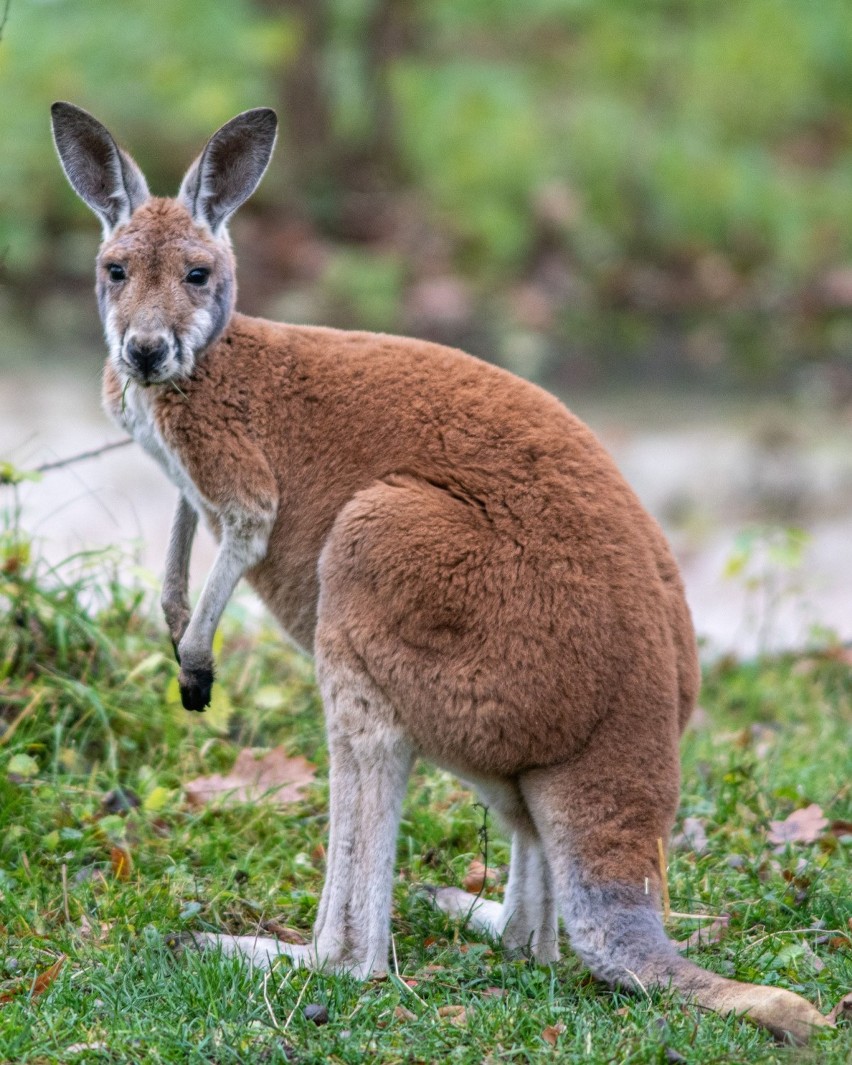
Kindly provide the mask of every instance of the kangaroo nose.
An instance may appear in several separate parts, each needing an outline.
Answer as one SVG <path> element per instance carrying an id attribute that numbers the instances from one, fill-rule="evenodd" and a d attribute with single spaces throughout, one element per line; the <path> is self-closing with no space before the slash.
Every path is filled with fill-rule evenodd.
<path id="1" fill-rule="evenodd" d="M 146 377 L 150 376 L 165 359 L 168 353 L 168 345 L 165 339 L 160 337 L 134 337 L 128 340 L 126 351 L 127 357 L 142 374 Z"/>

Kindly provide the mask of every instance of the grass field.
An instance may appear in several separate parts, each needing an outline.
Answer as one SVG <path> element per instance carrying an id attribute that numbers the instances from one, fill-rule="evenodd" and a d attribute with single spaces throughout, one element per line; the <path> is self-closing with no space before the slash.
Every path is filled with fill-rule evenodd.
<path id="1" fill-rule="evenodd" d="M 239 607 L 230 613 L 221 647 L 217 703 L 204 717 L 184 713 L 177 698 L 176 671 L 151 588 L 118 582 L 108 556 L 79 559 L 51 572 L 10 532 L 0 544 L 0 999 L 0 1062 L 540 1062 L 848 1062 L 852 1053 L 852 1025 L 821 1033 L 807 1051 L 781 1047 L 749 1023 L 703 1014 L 666 994 L 634 995 L 612 992 L 594 982 L 570 954 L 552 970 L 505 958 L 499 949 L 433 911 L 416 886 L 425 883 L 458 884 L 487 845 L 487 864 L 499 870 L 508 863 L 508 845 L 469 793 L 445 773 L 421 765 L 411 782 L 399 843 L 393 926 L 396 972 L 371 984 L 290 969 L 284 961 L 266 979 L 226 960 L 187 954 L 175 959 L 165 940 L 170 932 L 195 929 L 251 933 L 269 918 L 309 935 L 322 881 L 328 797 L 321 711 L 308 663 L 282 645 L 275 633 L 241 626 Z M 717 972 L 797 990 L 827 1011 L 852 987 L 852 858 L 849 835 L 829 824 L 816 842 L 774 847 L 767 839 L 769 825 L 814 802 L 829 822 L 851 817 L 852 667 L 839 650 L 749 664 L 720 663 L 706 675 L 701 713 L 685 739 L 682 820 L 707 837 L 702 854 L 687 844 L 671 849 L 668 881 L 674 911 L 731 915 L 727 935 L 690 953 Z M 240 748 L 280 746 L 317 764 L 317 778 L 296 804 L 196 809 L 186 803 L 181 786 L 196 776 L 229 769 Z M 685 939 L 697 922 L 673 919 L 670 934 Z M 329 1023 L 316 1025 L 303 1010 L 325 1006 Z"/>

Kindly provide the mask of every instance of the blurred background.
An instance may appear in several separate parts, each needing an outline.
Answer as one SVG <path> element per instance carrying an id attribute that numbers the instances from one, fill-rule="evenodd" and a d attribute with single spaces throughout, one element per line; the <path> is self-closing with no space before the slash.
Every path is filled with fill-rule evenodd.
<path id="1" fill-rule="evenodd" d="M 282 125 L 278 150 L 261 188 L 233 221 L 242 310 L 285 320 L 413 334 L 463 347 L 552 389 L 598 431 L 647 505 L 665 525 L 683 565 L 697 625 L 712 649 L 745 652 L 852 632 L 852 21 L 847 0 L 736 0 L 252 0 L 118 4 L 113 0 L 10 0 L 0 49 L 0 459 L 25 469 L 118 437 L 98 410 L 98 375 L 104 352 L 92 289 L 99 225 L 68 188 L 53 153 L 47 116 L 51 100 L 68 99 L 94 112 L 139 161 L 155 194 L 174 194 L 185 169 L 213 130 L 239 110 L 266 103 L 277 107 Z M 19 491 L 25 518 L 51 553 L 139 539 L 142 562 L 159 570 L 173 492 L 149 461 L 129 449 L 52 473 Z"/>

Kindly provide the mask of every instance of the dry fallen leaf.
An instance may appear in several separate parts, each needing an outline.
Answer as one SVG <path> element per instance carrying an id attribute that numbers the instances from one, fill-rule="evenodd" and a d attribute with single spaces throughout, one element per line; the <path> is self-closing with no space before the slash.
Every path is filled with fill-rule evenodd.
<path id="1" fill-rule="evenodd" d="M 33 998 L 43 993 L 55 980 L 66 959 L 66 955 L 60 955 L 54 964 L 40 974 L 32 981 L 28 979 L 20 982 L 13 987 L 0 994 L 0 1003 L 5 1003 L 22 994 L 28 994 Z"/>
<path id="2" fill-rule="evenodd" d="M 447 1005 L 438 1008 L 437 1012 L 439 1017 L 457 1026 L 464 1026 L 467 1022 L 467 1013 L 465 1007 L 460 1005 Z"/>
<path id="3" fill-rule="evenodd" d="M 808 843 L 818 840 L 829 823 L 821 808 L 813 803 L 806 807 L 795 811 L 782 821 L 771 821 L 768 836 L 769 842 L 779 845 L 795 842 Z"/>
<path id="4" fill-rule="evenodd" d="M 416 1020 L 416 1014 L 401 1005 L 396 1005 L 394 1012 L 395 1019 L 402 1021 L 409 1021 Z"/>
<path id="5" fill-rule="evenodd" d="M 498 877 L 497 871 L 491 868 L 486 869 L 485 865 L 481 861 L 474 859 L 469 865 L 465 875 L 462 881 L 462 884 L 465 890 L 474 894 L 480 893 L 483 889 L 486 883 L 493 883 L 497 881 Z"/>
<path id="6" fill-rule="evenodd" d="M 707 850 L 708 842 L 703 820 L 697 817 L 686 817 L 683 823 L 682 831 L 672 838 L 671 845 L 673 849 L 692 851 L 697 854 L 704 854 Z"/>
<path id="7" fill-rule="evenodd" d="M 555 1047 L 558 1041 L 560 1035 L 566 1031 L 566 1026 L 563 1022 L 555 1025 L 545 1027 L 541 1034 L 543 1040 L 553 1047 Z"/>
<path id="8" fill-rule="evenodd" d="M 730 920 L 730 914 L 722 914 L 707 923 L 701 922 L 692 934 L 685 940 L 677 944 L 679 951 L 684 952 L 720 941 L 727 932 Z"/>
<path id="9" fill-rule="evenodd" d="M 825 964 L 812 948 L 808 942 L 804 939 L 800 942 L 804 952 L 804 957 L 806 957 L 814 971 L 818 973 L 825 969 Z"/>
<path id="10" fill-rule="evenodd" d="M 225 776 L 214 774 L 189 781 L 185 786 L 187 801 L 192 805 L 201 806 L 217 802 L 226 806 L 256 802 L 264 797 L 278 805 L 285 805 L 300 800 L 302 789 L 314 780 L 316 768 L 300 756 L 289 757 L 283 746 L 270 750 L 247 748 L 241 750 L 230 773 Z"/>
<path id="11" fill-rule="evenodd" d="M 81 917 L 78 929 L 78 933 L 81 939 L 88 940 L 95 942 L 102 942 L 106 940 L 112 927 L 112 923 L 102 921 L 93 923 L 84 912 Z"/>
<path id="12" fill-rule="evenodd" d="M 126 848 L 117 846 L 112 846 L 110 853 L 110 861 L 114 877 L 119 880 L 125 881 L 130 878 L 132 867 L 132 860 L 129 852 Z"/>
<path id="13" fill-rule="evenodd" d="M 827 1019 L 830 1024 L 836 1024 L 839 1020 L 852 1021 L 852 992 L 849 992 L 839 1001 L 829 1014 Z"/>
<path id="14" fill-rule="evenodd" d="M 261 927 L 275 936 L 279 941 L 292 944 L 301 945 L 305 945 L 308 941 L 303 934 L 295 929 L 288 927 L 273 919 L 269 919 L 261 922 Z"/>

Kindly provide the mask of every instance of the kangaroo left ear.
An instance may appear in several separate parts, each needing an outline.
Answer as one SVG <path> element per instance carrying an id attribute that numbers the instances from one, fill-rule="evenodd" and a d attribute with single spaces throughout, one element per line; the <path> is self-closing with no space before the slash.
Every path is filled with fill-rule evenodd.
<path id="1" fill-rule="evenodd" d="M 142 172 L 129 154 L 120 149 L 107 129 L 88 112 L 70 103 L 56 101 L 51 108 L 52 126 L 55 145 L 65 173 L 74 190 L 101 219 L 105 236 L 119 225 L 127 221 L 138 206 L 148 199 L 150 194 Z"/>
<path id="2" fill-rule="evenodd" d="M 221 127 L 210 139 L 199 157 L 187 173 L 177 197 L 189 210 L 196 222 L 206 225 L 218 236 L 230 217 L 255 190 L 267 167 L 274 147 L 277 130 L 277 115 L 270 108 L 258 108 L 240 114 Z"/>

